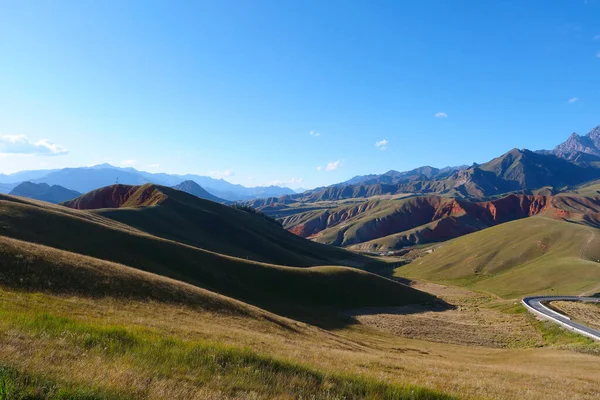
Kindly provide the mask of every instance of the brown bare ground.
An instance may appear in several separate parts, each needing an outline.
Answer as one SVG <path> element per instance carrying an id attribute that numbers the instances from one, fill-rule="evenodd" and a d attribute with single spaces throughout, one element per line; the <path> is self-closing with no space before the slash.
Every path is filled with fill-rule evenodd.
<path id="1" fill-rule="evenodd" d="M 423 282 L 418 282 L 412 286 L 418 289 L 429 292 L 445 300 L 454 307 L 450 309 L 441 307 L 433 310 L 418 306 L 412 306 L 354 310 L 351 315 L 363 324 L 398 336 L 444 343 L 502 348 L 507 347 L 529 347 L 543 344 L 542 337 L 535 327 L 529 322 L 526 315 L 509 314 L 483 306 L 495 300 L 491 295 L 477 293 L 464 289 Z"/>

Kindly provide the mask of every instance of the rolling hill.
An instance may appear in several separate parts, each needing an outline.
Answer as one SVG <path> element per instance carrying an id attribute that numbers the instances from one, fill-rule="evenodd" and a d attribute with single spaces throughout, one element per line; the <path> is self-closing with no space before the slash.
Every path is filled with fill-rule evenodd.
<path id="1" fill-rule="evenodd" d="M 251 260 L 284 265 L 305 266 L 328 265 L 339 265 L 362 266 L 369 264 L 372 260 L 344 250 L 311 242 L 285 231 L 280 225 L 260 216 L 200 198 L 172 188 L 148 184 L 141 186 L 115 185 L 93 191 L 63 204 L 68 207 L 83 210 L 90 210 L 91 214 L 105 217 L 159 237 L 183 243 L 219 253 Z"/>
<path id="2" fill-rule="evenodd" d="M 596 293 L 600 292 L 600 230 L 583 225 L 537 216 L 496 226 L 449 241 L 436 248 L 434 252 L 396 270 L 396 275 L 406 277 L 447 283 L 493 293 L 505 298 L 516 298 L 532 294 L 567 294 Z"/>
<path id="3" fill-rule="evenodd" d="M 79 197 L 81 193 L 57 185 L 51 186 L 44 183 L 38 184 L 27 182 L 23 182 L 14 188 L 9 194 L 16 196 L 24 197 L 57 204 L 66 201 Z"/>
<path id="4" fill-rule="evenodd" d="M 300 346 L 320 351 L 320 356 L 340 357 L 332 348 L 357 348 L 357 344 L 322 329 L 278 315 L 194 285 L 105 260 L 0 235 L 0 313 L 2 317 L 0 327 L 0 384 L 2 396 L 9 398 L 111 399 L 274 398 L 369 397 L 376 398 L 392 393 L 399 399 L 452 399 L 442 393 L 420 387 L 384 382 L 374 377 L 363 377 L 332 365 L 325 375 L 319 365 L 293 355 Z M 318 306 L 339 306 L 344 296 L 347 304 L 388 302 L 421 301 L 431 297 L 394 282 L 356 270 L 329 268 L 316 269 L 282 268 L 266 265 L 259 266 L 276 273 L 272 277 L 268 271 L 257 278 L 264 279 L 263 288 L 252 287 L 258 280 L 246 279 L 222 263 L 212 262 L 209 269 L 225 268 L 224 277 L 240 283 L 245 297 L 252 297 L 252 291 L 283 311 L 292 306 L 309 304 L 314 313 Z M 164 258 L 155 260 L 167 269 L 181 261 L 178 251 L 170 253 L 160 246 L 161 240 L 143 234 L 137 246 L 123 248 L 148 259 L 161 253 Z M 139 234 L 125 231 L 117 233 L 114 226 L 104 227 L 106 236 L 96 236 L 96 229 L 103 229 L 103 219 L 81 212 L 67 212 L 55 219 L 81 219 L 90 225 L 78 234 L 102 239 L 116 234 L 120 239 Z M 33 207 L 42 213 L 61 214 L 63 208 L 4 196 L 0 202 L 2 217 Z M 257 271 L 243 260 L 237 260 L 237 269 L 252 276 Z M 207 261 L 196 253 L 188 259 L 187 268 L 192 268 Z M 7 233 L 5 219 L 1 218 L 3 233 Z M 157 243 L 161 250 L 147 251 Z M 321 290 L 334 293 L 319 295 Z"/>
<path id="5" fill-rule="evenodd" d="M 324 209 L 312 210 L 282 218 L 283 227 L 300 236 L 306 237 L 318 242 L 340 246 L 350 246 L 353 250 L 378 252 L 393 250 L 414 245 L 444 241 L 506 222 L 543 213 L 554 218 L 574 221 L 596 226 L 600 209 L 600 198 L 566 195 L 554 196 L 511 195 L 485 202 L 473 202 L 466 200 L 435 196 L 418 196 L 400 199 L 382 199 Z"/>
<path id="6" fill-rule="evenodd" d="M 355 269 L 335 266 L 321 266 L 309 268 L 287 267 L 253 261 L 221 254 L 199 247 L 156 236 L 139 228 L 103 216 L 107 210 L 85 211 L 30 201 L 4 195 L 0 201 L 0 234 L 11 238 L 120 264 L 174 279 L 266 307 L 281 307 L 285 304 L 303 305 L 342 306 L 389 304 L 431 300 L 431 296 L 372 274 Z M 177 221 L 169 211 L 178 200 L 209 207 L 205 212 L 224 212 L 223 217 L 213 213 L 213 218 L 220 218 L 226 227 L 239 226 L 237 233 L 230 233 L 230 247 L 239 239 L 260 248 L 254 252 L 274 260 L 279 259 L 290 265 L 311 266 L 332 264 L 335 257 L 359 262 L 367 259 L 342 250 L 312 243 L 288 233 L 277 225 L 252 215 L 169 188 L 145 185 L 126 196 L 123 185 L 106 188 L 124 205 L 137 201 L 137 208 L 123 208 L 112 212 L 122 211 L 121 215 L 132 214 L 132 220 L 143 228 L 142 219 L 165 218 L 171 223 L 164 225 L 149 225 L 153 228 L 165 226 L 177 231 Z M 197 212 L 200 216 L 195 222 L 206 220 L 201 209 L 182 208 L 187 213 Z M 205 235 L 214 230 L 217 220 L 211 219 L 205 228 Z M 200 234 L 202 227 L 197 227 L 190 235 Z M 299 253 L 293 258 L 291 249 Z M 195 238 L 187 242 L 202 241 Z M 168 231 L 162 236 L 172 236 Z M 245 248 L 241 242 L 237 248 Z"/>

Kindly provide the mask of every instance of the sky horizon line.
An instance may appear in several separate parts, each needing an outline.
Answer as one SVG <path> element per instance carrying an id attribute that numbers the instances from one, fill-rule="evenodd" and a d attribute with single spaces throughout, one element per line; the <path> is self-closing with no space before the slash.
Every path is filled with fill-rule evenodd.
<path id="1" fill-rule="evenodd" d="M 429 164 L 438 168 L 485 162 L 514 148 L 546 149 L 564 141 L 571 132 L 586 132 L 598 123 L 600 75 L 600 25 L 596 16 L 600 11 L 600 0 L 543 3 L 503 0 L 451 2 L 441 0 L 364 2 L 339 0 L 185 1 L 170 3 L 152 0 L 85 2 L 38 2 L 30 0 L 8 0 L 0 3 L 0 169 L 3 173 L 104 163 L 158 172 L 212 176 L 246 186 L 320 187 L 378 171 L 405 171 Z"/>

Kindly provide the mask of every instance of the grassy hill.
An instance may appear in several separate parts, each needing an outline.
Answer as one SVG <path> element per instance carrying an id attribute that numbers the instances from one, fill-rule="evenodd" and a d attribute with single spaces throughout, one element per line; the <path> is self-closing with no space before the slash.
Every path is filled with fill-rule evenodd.
<path id="1" fill-rule="evenodd" d="M 120 185 L 113 185 L 84 195 L 64 204 L 68 207 L 89 210 L 90 213 L 117 221 L 153 235 L 219 253 L 246 259 L 283 265 L 304 266 L 331 265 L 344 265 L 362 267 L 374 262 L 373 260 L 341 249 L 310 242 L 285 231 L 277 224 L 265 218 L 227 206 L 199 198 L 190 194 L 171 188 L 153 185 L 134 186 Z"/>
<path id="2" fill-rule="evenodd" d="M 582 225 L 538 216 L 506 223 L 452 240 L 441 245 L 432 253 L 396 270 L 395 275 L 449 283 L 474 289 L 491 292 L 505 298 L 515 298 L 531 294 L 579 294 L 583 292 L 600 292 L 600 249 L 598 245 L 600 238 L 600 230 Z"/>
<path id="3" fill-rule="evenodd" d="M 463 398 L 503 399 L 531 391 L 533 398 L 573 394 L 583 399 L 595 398 L 599 372 L 595 356 L 546 348 L 490 348 L 427 339 L 432 336 L 445 337 L 452 331 L 461 338 L 472 334 L 477 338 L 466 343 L 514 343 L 503 332 L 510 330 L 512 337 L 526 331 L 534 337 L 517 340 L 515 347 L 545 344 L 526 316 L 488 309 L 464 310 L 414 304 L 431 301 L 435 297 L 364 271 L 336 266 L 286 267 L 228 256 L 156 235 L 105 216 L 104 212 L 137 211 L 139 219 L 148 210 L 167 211 L 175 197 L 159 187 L 127 197 L 136 201 L 122 209 L 80 210 L 9 196 L 0 197 L 0 392 L 5 398 L 98 399 L 332 399 L 451 399 L 442 391 Z M 433 292 L 460 306 L 472 307 L 474 299 L 455 301 L 436 288 Z M 298 308 L 319 322 L 318 327 L 296 319 Z M 513 366 L 525 362 L 527 374 L 515 374 Z M 387 332 L 384 321 L 389 321 L 404 333 Z M 530 389 L 539 379 L 547 379 L 548 385 Z M 491 329 L 486 325 L 498 323 L 501 329 Z"/>
<path id="4" fill-rule="evenodd" d="M 227 399 L 232 398 L 329 398 L 451 399 L 444 394 L 414 386 L 384 383 L 372 377 L 362 377 L 333 370 L 324 372 L 319 368 L 250 350 L 242 345 L 257 340 L 281 343 L 291 339 L 300 343 L 314 340 L 329 344 L 342 341 L 314 327 L 284 318 L 224 296 L 184 283 L 122 265 L 45 246 L 0 236 L 0 397 L 8 399 L 133 399 L 166 398 L 178 399 L 201 398 Z M 237 345 L 225 344 L 233 338 Z"/>
<path id="5" fill-rule="evenodd" d="M 16 239 L 117 263 L 185 282 L 270 308 L 293 304 L 299 306 L 355 306 L 403 304 L 432 300 L 431 296 L 369 273 L 349 268 L 335 266 L 307 268 L 288 267 L 262 263 L 233 257 L 152 235 L 93 212 L 74 210 L 65 207 L 48 205 L 5 196 L 0 201 L 0 234 Z M 215 205 L 229 213 L 240 216 L 238 223 L 241 227 L 247 220 L 275 228 L 284 233 L 283 237 L 293 238 L 290 247 L 304 240 L 313 249 L 325 248 L 322 244 L 314 248 L 311 243 L 286 232 L 272 222 L 262 221 L 258 217 L 211 202 L 203 201 Z M 150 211 L 164 212 L 168 216 L 168 205 L 163 202 L 161 206 L 118 211 L 132 212 L 135 221 L 155 216 Z M 183 192 L 184 198 L 190 197 L 195 202 L 201 200 Z M 150 198 L 156 198 L 157 194 L 152 190 Z M 332 249 L 339 253 L 344 250 Z"/>

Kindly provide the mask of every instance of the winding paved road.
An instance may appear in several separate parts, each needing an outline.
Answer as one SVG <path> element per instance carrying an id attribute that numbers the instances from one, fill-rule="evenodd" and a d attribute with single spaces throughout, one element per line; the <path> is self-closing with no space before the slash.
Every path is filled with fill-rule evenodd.
<path id="1" fill-rule="evenodd" d="M 527 297 L 522 300 L 523 304 L 530 312 L 559 324 L 565 328 L 576 332 L 596 340 L 600 340 L 600 331 L 592 329 L 576 322 L 570 320 L 570 318 L 551 309 L 543 304 L 555 301 L 575 301 L 600 303 L 600 298 L 596 297 L 561 296 L 538 296 L 536 297 Z"/>

